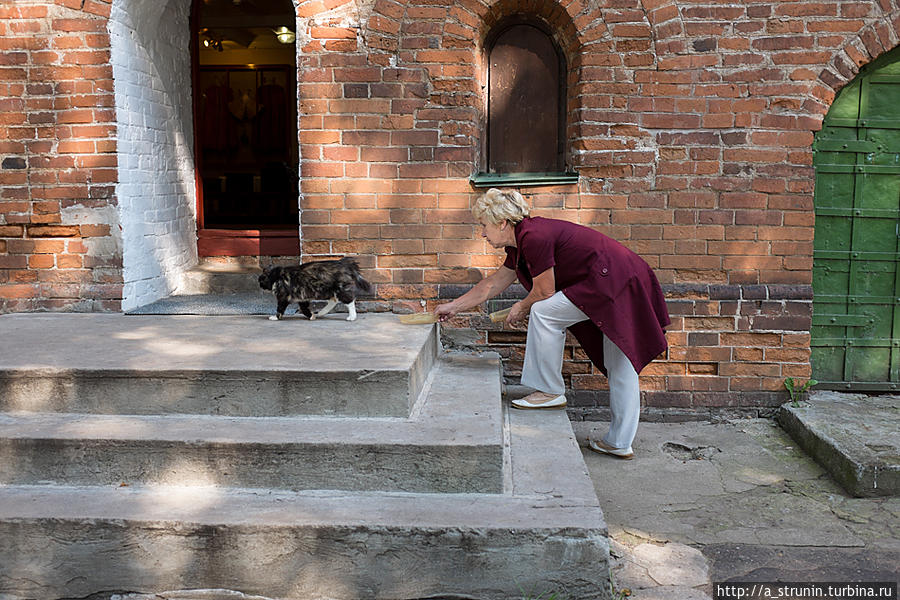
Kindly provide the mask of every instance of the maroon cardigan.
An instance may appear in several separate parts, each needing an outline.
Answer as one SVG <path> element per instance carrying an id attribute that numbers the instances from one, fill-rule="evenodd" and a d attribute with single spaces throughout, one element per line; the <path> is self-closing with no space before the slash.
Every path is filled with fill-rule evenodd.
<path id="1" fill-rule="evenodd" d="M 658 281 L 649 265 L 637 255 L 618 242 L 590 228 L 565 221 L 531 216 L 515 226 L 516 247 L 506 247 L 507 256 L 504 266 L 515 271 L 520 282 L 527 290 L 531 290 L 534 277 L 550 267 L 554 268 L 556 290 L 561 291 L 590 318 L 569 327 L 594 365 L 606 374 L 603 356 L 603 335 L 608 336 L 627 356 L 638 373 L 668 347 L 663 329 L 670 322 L 664 297 Z"/>

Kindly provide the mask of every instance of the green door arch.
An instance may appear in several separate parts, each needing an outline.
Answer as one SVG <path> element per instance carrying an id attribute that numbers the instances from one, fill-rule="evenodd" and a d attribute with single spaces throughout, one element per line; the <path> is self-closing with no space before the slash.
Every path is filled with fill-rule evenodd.
<path id="1" fill-rule="evenodd" d="M 854 81 L 841 90 L 828 113 L 814 143 L 815 189 L 815 231 L 813 273 L 814 296 L 811 347 L 812 373 L 822 387 L 831 389 L 890 390 L 900 388 L 900 270 L 899 266 L 900 214 L 900 49 L 895 49 L 863 69 Z"/>

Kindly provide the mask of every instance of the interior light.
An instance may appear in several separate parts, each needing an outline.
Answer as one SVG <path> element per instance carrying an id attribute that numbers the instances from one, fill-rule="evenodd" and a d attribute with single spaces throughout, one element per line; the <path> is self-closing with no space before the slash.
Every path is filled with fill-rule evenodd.
<path id="1" fill-rule="evenodd" d="M 279 42 L 283 44 L 292 44 L 295 40 L 295 33 L 287 27 L 283 26 L 277 29 L 273 30 Z"/>

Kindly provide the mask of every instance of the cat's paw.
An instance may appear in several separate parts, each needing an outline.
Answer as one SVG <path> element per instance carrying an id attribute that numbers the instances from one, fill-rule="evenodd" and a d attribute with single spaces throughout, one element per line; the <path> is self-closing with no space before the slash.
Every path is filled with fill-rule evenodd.
<path id="1" fill-rule="evenodd" d="M 357 317 L 356 315 L 351 315 L 346 318 L 347 321 L 355 321 Z"/>
<path id="2" fill-rule="evenodd" d="M 268 320 L 275 321 L 276 321 L 280 320 L 278 316 L 274 316 L 274 315 L 268 317 Z"/>

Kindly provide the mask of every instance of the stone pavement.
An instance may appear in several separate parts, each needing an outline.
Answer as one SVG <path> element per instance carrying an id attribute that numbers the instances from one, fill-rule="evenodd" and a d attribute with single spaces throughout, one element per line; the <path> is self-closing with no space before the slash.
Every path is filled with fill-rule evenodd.
<path id="1" fill-rule="evenodd" d="M 708 600 L 713 597 L 712 582 L 735 581 L 768 582 L 898 581 L 900 566 L 900 497 L 852 498 L 773 421 L 762 419 L 749 419 L 718 423 L 642 423 L 634 443 L 635 459 L 627 462 L 582 450 L 609 527 L 613 581 L 618 591 L 630 590 L 629 600 Z M 606 423 L 584 422 L 573 423 L 579 442 L 584 446 L 589 434 L 603 435 Z"/>

